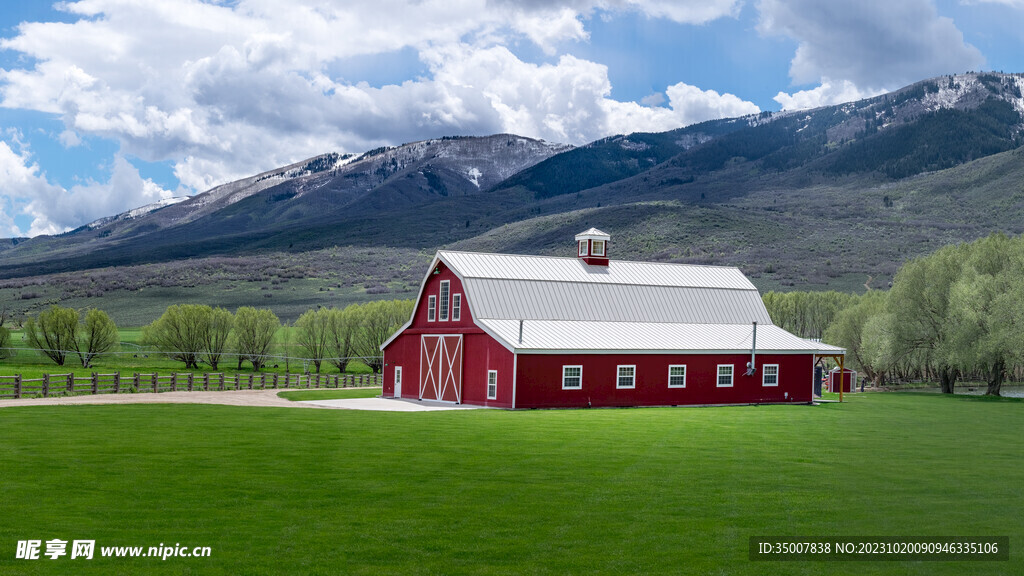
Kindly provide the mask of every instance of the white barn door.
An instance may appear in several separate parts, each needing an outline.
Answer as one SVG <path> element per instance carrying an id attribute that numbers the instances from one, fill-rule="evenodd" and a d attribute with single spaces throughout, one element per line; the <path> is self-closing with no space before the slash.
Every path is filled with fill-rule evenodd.
<path id="1" fill-rule="evenodd" d="M 462 335 L 422 335 L 421 340 L 421 362 L 419 398 L 461 403 L 463 344 Z"/>

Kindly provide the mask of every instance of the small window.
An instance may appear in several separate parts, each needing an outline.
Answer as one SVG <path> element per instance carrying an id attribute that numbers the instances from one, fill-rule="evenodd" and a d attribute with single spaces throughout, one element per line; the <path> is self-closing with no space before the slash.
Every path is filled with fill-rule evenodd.
<path id="1" fill-rule="evenodd" d="M 428 321 L 433 322 L 436 320 L 436 309 L 437 299 L 436 295 L 430 295 L 428 298 L 428 312 L 427 310 L 428 317 Z"/>
<path id="2" fill-rule="evenodd" d="M 626 388 L 628 389 L 635 388 L 635 379 L 636 369 L 635 365 L 621 365 L 617 367 L 617 383 L 616 387 L 622 389 Z"/>
<path id="3" fill-rule="evenodd" d="M 461 294 L 458 293 L 453 295 L 452 300 L 452 321 L 459 321 L 461 314 Z"/>
<path id="4" fill-rule="evenodd" d="M 762 366 L 762 372 L 763 376 L 762 382 L 763 386 L 778 386 L 779 364 L 767 364 Z"/>
<path id="5" fill-rule="evenodd" d="M 440 308 L 439 321 L 449 321 L 449 310 L 450 302 L 449 298 L 450 290 L 450 281 L 445 280 L 440 282 Z"/>
<path id="6" fill-rule="evenodd" d="M 488 371 L 487 395 L 487 399 L 491 400 L 495 400 L 497 395 L 497 371 L 493 370 Z"/>
<path id="7" fill-rule="evenodd" d="M 669 365 L 668 382 L 668 388 L 685 388 L 686 382 L 686 365 Z"/>
<path id="8" fill-rule="evenodd" d="M 562 389 L 582 389 L 582 365 L 577 365 L 575 366 L 563 366 L 562 383 Z"/>
<path id="9" fill-rule="evenodd" d="M 587 240 L 579 241 L 578 250 L 578 256 L 587 256 Z"/>
<path id="10" fill-rule="evenodd" d="M 601 240 L 592 240 L 592 256 L 605 256 L 605 241 Z"/>
<path id="11" fill-rule="evenodd" d="M 733 387 L 733 365 L 718 365 L 717 370 L 717 387 Z"/>

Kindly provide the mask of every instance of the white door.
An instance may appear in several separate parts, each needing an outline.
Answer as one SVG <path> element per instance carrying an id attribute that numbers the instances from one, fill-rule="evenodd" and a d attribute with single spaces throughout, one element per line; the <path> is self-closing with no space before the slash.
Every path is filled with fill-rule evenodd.
<path id="1" fill-rule="evenodd" d="M 402 394 L 401 392 L 402 378 L 402 366 L 395 366 L 394 371 L 394 389 L 393 396 L 396 398 L 400 398 Z"/>

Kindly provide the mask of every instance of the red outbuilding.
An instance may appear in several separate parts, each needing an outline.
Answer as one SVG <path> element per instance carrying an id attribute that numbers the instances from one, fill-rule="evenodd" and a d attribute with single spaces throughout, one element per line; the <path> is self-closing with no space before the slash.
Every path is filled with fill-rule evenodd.
<path id="1" fill-rule="evenodd" d="M 576 258 L 438 251 L 426 273 L 411 319 L 381 346 L 384 357 L 384 396 L 511 408 L 811 403 L 816 357 L 844 355 L 842 348 L 803 339 L 773 325 L 756 288 L 737 268 L 610 260 L 610 235 L 593 228 L 576 236 Z"/>

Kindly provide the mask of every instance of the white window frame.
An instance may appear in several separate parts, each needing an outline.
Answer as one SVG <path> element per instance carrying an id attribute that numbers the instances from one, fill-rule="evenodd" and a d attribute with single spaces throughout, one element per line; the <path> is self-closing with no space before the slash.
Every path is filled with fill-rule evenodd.
<path id="1" fill-rule="evenodd" d="M 764 364 L 761 369 L 762 371 L 762 386 L 767 387 L 777 387 L 779 384 L 779 364 Z M 768 383 L 769 369 L 774 369 L 773 371 L 774 383 Z"/>
<path id="2" fill-rule="evenodd" d="M 734 383 L 735 368 L 733 364 L 721 364 L 717 366 L 716 377 L 716 387 L 733 387 Z M 724 368 L 728 368 L 728 384 L 722 384 L 722 376 L 723 378 L 722 369 Z"/>
<path id="3" fill-rule="evenodd" d="M 451 293 L 449 280 L 444 280 L 440 282 L 439 294 L 439 321 L 446 322 L 449 320 L 450 310 L 450 297 Z"/>
<path id="4" fill-rule="evenodd" d="M 437 295 L 429 295 L 428 298 L 427 322 L 436 322 L 437 302 Z"/>
<path id="5" fill-rule="evenodd" d="M 562 390 L 582 390 L 582 365 L 563 365 L 562 370 Z M 567 376 L 566 372 L 571 369 L 579 369 L 579 374 L 571 378 L 578 378 L 579 382 L 577 386 L 567 386 L 566 383 Z"/>
<path id="6" fill-rule="evenodd" d="M 616 373 L 616 389 L 634 389 L 636 386 L 636 365 L 618 365 Z M 629 380 L 628 384 L 623 384 L 623 378 L 628 378 Z M 624 369 L 630 373 L 625 376 L 623 373 Z"/>
<path id="7" fill-rule="evenodd" d="M 461 315 L 461 293 L 456 293 L 452 295 L 452 308 L 451 313 L 452 321 L 460 321 Z"/>
<path id="8" fill-rule="evenodd" d="M 605 256 L 606 248 L 606 241 L 602 240 L 593 240 L 592 242 L 591 255 L 601 257 Z"/>
<path id="9" fill-rule="evenodd" d="M 577 244 L 579 244 L 578 249 L 578 256 L 586 256 L 588 252 L 588 240 L 582 240 Z"/>
<path id="10" fill-rule="evenodd" d="M 497 400 L 497 370 L 488 370 L 487 391 L 487 400 Z"/>
<path id="11" fill-rule="evenodd" d="M 668 388 L 686 388 L 686 365 L 668 365 Z M 674 368 L 682 368 L 682 384 L 673 384 L 672 382 L 673 376 L 672 372 Z M 674 377 L 679 377 L 679 374 Z"/>

